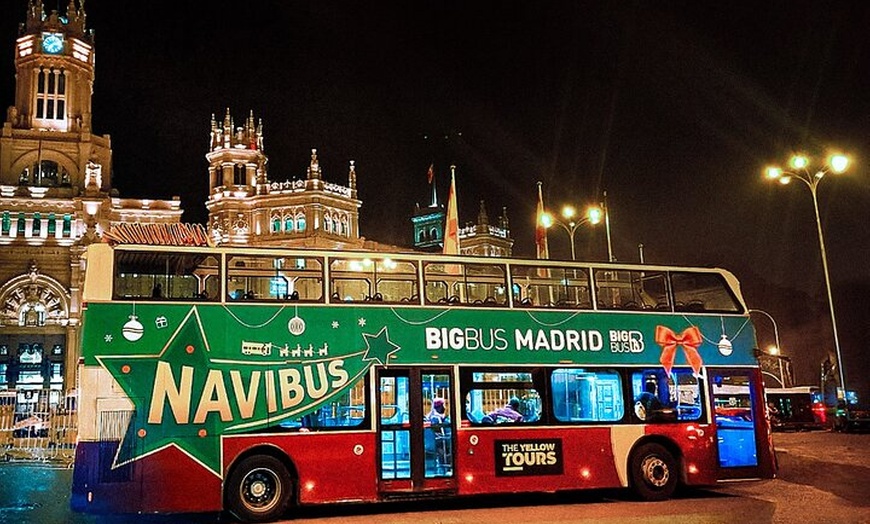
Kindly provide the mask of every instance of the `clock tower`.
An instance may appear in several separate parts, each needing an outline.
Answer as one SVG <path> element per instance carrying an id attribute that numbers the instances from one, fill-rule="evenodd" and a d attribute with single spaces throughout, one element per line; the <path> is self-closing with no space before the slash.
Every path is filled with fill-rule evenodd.
<path id="1" fill-rule="evenodd" d="M 85 245 L 101 241 L 105 233 L 120 223 L 177 223 L 183 213 L 177 198 L 170 201 L 145 198 L 121 198 L 112 187 L 112 150 L 110 136 L 95 134 L 91 128 L 92 94 L 95 72 L 93 32 L 86 28 L 84 0 L 67 0 L 65 11 L 47 10 L 41 0 L 28 0 L 25 22 L 20 25 L 14 51 L 16 85 L 13 105 L 8 106 L 0 130 L 0 390 L 17 389 L 35 404 L 48 391 L 52 405 L 63 397 L 62 392 L 75 386 L 78 357 Z"/>
<path id="2" fill-rule="evenodd" d="M 47 12 L 41 1 L 30 0 L 26 21 L 21 27 L 21 35 L 16 43 L 15 65 L 17 76 L 15 104 L 10 110 L 13 127 L 58 131 L 89 132 L 91 124 L 91 102 L 94 78 L 94 52 L 92 31 L 86 30 L 83 2 L 78 6 L 71 0 L 64 16 L 55 11 Z"/>

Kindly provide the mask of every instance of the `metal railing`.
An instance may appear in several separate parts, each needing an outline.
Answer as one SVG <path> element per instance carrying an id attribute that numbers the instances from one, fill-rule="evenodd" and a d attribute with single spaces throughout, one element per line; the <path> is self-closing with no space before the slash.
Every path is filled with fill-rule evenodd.
<path id="1" fill-rule="evenodd" d="M 0 390 L 0 460 L 45 461 L 57 461 L 72 464 L 78 432 L 77 396 L 74 392 L 64 393 L 60 391 L 48 389 Z"/>

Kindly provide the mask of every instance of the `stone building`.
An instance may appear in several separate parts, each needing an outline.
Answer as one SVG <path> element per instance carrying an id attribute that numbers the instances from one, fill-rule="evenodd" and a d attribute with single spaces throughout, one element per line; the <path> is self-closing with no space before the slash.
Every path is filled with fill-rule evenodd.
<path id="1" fill-rule="evenodd" d="M 250 113 L 243 126 L 236 126 L 228 108 L 222 123 L 211 118 L 210 149 L 206 156 L 209 166 L 209 193 L 206 203 L 208 211 L 208 231 L 213 243 L 224 245 L 379 251 L 410 251 L 405 249 L 368 240 L 360 235 L 359 212 L 362 203 L 357 196 L 357 175 L 354 161 L 350 159 L 347 170 L 347 186 L 326 180 L 316 149 L 312 149 L 305 177 L 281 181 L 271 180 L 267 169 L 268 159 L 265 153 L 263 124 Z"/>
<path id="2" fill-rule="evenodd" d="M 74 387 L 81 311 L 82 254 L 86 245 L 98 241 L 115 224 L 128 222 L 147 223 L 178 223 L 182 214 L 179 200 L 121 199 L 112 188 L 112 149 L 109 135 L 99 135 L 91 128 L 95 46 L 93 32 L 86 28 L 83 2 L 70 0 L 63 15 L 56 11 L 46 11 L 41 0 L 31 0 L 15 46 L 16 86 L 14 104 L 8 108 L 0 134 L 0 390 L 15 388 L 29 399 L 35 390 L 51 389 L 53 401 L 66 390 Z"/>
<path id="3" fill-rule="evenodd" d="M 468 221 L 465 226 L 459 229 L 459 246 L 461 255 L 511 257 L 514 240 L 510 235 L 510 231 L 506 208 L 503 209 L 497 225 L 491 224 L 483 200 L 481 200 L 476 224 Z M 440 252 L 443 248 L 443 242 L 446 214 L 444 205 L 439 203 L 436 186 L 430 176 L 431 196 L 430 203 L 424 207 L 416 204 L 411 220 L 413 228 L 413 247 L 419 251 Z M 451 166 L 451 170 L 455 171 L 455 166 Z"/>

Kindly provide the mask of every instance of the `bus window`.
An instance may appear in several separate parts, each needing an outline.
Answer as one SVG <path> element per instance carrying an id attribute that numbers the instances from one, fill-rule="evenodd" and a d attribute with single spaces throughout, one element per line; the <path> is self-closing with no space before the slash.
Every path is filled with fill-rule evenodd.
<path id="1" fill-rule="evenodd" d="M 685 421 L 700 420 L 702 413 L 702 404 L 700 380 L 694 375 L 691 369 L 682 369 L 674 368 L 669 376 L 660 368 L 640 370 L 632 373 L 631 380 L 632 393 L 634 402 L 634 413 L 639 420 L 647 422 Z"/>
<path id="2" fill-rule="evenodd" d="M 362 426 L 366 419 L 366 379 L 360 379 L 354 386 L 335 398 L 323 405 L 318 409 L 307 415 L 280 423 L 279 426 L 284 429 L 295 429 L 306 428 L 310 430 L 357 427 Z M 265 431 L 274 431 L 275 428 L 270 428 Z"/>
<path id="3" fill-rule="evenodd" d="M 465 417 L 470 423 L 487 425 L 496 424 L 534 423 L 541 419 L 542 405 L 539 388 L 534 385 L 541 382 L 539 373 L 519 372 L 474 372 L 467 376 L 464 385 L 468 390 L 465 397 Z"/>
<path id="4" fill-rule="evenodd" d="M 257 300 L 261 301 L 296 300 L 314 302 L 322 301 L 323 293 L 322 263 L 320 259 L 309 257 L 288 257 L 265 255 L 234 255 L 228 258 L 227 290 L 230 300 Z"/>
<path id="5" fill-rule="evenodd" d="M 515 265 L 511 265 L 511 272 L 512 281 L 515 287 L 514 301 L 516 305 L 527 307 L 554 307 L 587 309 L 591 307 L 588 272 L 584 269 L 576 268 L 561 268 Z"/>
<path id="6" fill-rule="evenodd" d="M 425 264 L 424 269 L 424 277 L 427 303 L 456 304 L 494 306 L 503 306 L 507 304 L 507 292 L 505 267 L 501 264 L 462 263 L 464 264 Z"/>
<path id="7" fill-rule="evenodd" d="M 338 301 L 367 301 L 397 303 L 418 301 L 416 262 L 391 258 L 376 259 L 367 257 L 360 259 L 333 259 L 330 264 L 331 283 L 331 296 Z"/>
<path id="8" fill-rule="evenodd" d="M 624 412 L 624 405 L 620 375 L 614 370 L 556 369 L 551 372 L 551 386 L 553 413 L 556 419 L 561 422 L 583 422 L 616 421 L 622 419 Z"/>
<path id="9" fill-rule="evenodd" d="M 616 271 L 608 269 L 595 272 L 598 305 L 599 309 L 636 310 L 670 310 L 668 298 L 666 273 L 657 271 L 640 271 L 628 270 Z"/>
<path id="10" fill-rule="evenodd" d="M 675 303 L 675 312 L 718 312 L 737 313 L 742 312 L 742 308 L 729 289 L 727 284 L 721 275 L 712 273 L 671 272 L 671 282 Z"/>
<path id="11" fill-rule="evenodd" d="M 217 299 L 219 264 L 217 257 L 198 252 L 126 251 L 118 250 L 116 257 L 113 292 L 115 299 L 160 300 L 191 300 L 205 296 L 212 299 Z M 214 290 L 214 294 L 209 294 L 209 290 Z"/>

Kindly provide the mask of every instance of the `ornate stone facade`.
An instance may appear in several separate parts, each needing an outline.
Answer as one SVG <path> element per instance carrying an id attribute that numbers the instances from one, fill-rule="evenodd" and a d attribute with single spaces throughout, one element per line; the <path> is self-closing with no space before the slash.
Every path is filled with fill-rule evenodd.
<path id="1" fill-rule="evenodd" d="M 182 213 L 179 200 L 121 199 L 111 187 L 112 154 L 110 137 L 92 133 L 91 112 L 95 51 L 93 33 L 86 28 L 83 2 L 70 0 L 64 14 L 45 10 L 41 0 L 31 0 L 15 46 L 16 87 L 14 105 L 9 107 L 0 134 L 0 330 L 0 389 L 16 388 L 20 390 L 50 388 L 60 393 L 75 386 L 82 283 L 84 263 L 80 256 L 88 243 L 100 241 L 104 233 L 117 223 L 178 223 Z"/>
<path id="2" fill-rule="evenodd" d="M 348 249 L 377 251 L 402 249 L 367 240 L 359 234 L 359 211 L 362 202 L 357 198 L 357 175 L 353 159 L 349 162 L 346 186 L 325 180 L 316 149 L 312 151 L 305 178 L 280 181 L 272 181 L 268 175 L 262 122 L 256 122 L 251 112 L 243 126 L 236 126 L 228 110 L 221 124 L 212 118 L 210 138 L 210 151 L 205 155 L 209 164 L 208 229 L 212 242 L 225 245 L 310 248 L 315 249 Z"/>

